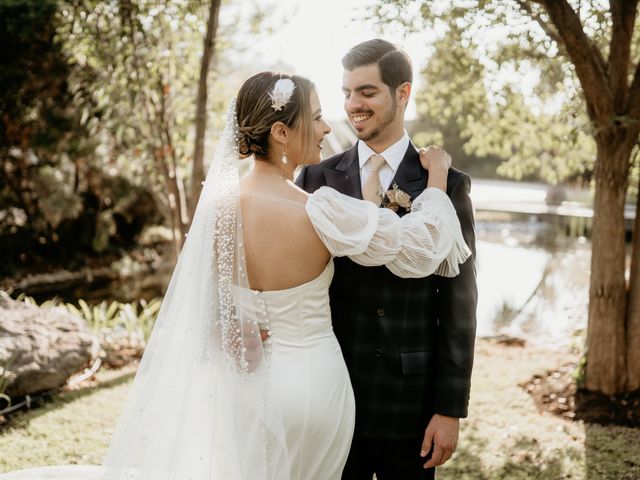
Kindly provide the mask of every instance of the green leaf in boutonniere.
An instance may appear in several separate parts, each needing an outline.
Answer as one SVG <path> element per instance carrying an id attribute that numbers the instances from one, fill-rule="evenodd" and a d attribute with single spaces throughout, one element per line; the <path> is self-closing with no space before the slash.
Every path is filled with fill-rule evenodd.
<path id="1" fill-rule="evenodd" d="M 398 212 L 399 208 L 403 208 L 407 212 L 411 212 L 412 203 L 410 195 L 400 189 L 396 183 L 393 183 L 392 188 L 384 193 L 382 202 L 381 206 L 393 210 L 394 212 Z"/>

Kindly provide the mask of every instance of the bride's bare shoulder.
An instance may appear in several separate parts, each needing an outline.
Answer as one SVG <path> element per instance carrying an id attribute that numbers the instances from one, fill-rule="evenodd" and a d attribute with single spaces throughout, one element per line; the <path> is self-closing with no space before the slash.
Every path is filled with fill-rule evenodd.
<path id="1" fill-rule="evenodd" d="M 301 189 L 291 182 L 275 184 L 246 180 L 240 182 L 240 196 L 242 201 L 262 200 L 268 202 L 279 203 L 284 206 L 295 207 L 304 207 L 309 196 L 305 191 Z"/>
<path id="2" fill-rule="evenodd" d="M 292 182 L 289 182 L 288 186 L 290 190 L 292 198 L 302 203 L 306 203 L 310 195 L 310 194 L 305 191 L 296 185 Z"/>

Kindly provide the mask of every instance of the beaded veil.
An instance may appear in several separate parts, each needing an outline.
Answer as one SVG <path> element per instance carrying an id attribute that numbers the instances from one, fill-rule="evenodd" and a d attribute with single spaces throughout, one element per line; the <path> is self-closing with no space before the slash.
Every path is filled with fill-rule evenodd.
<path id="1" fill-rule="evenodd" d="M 104 462 L 104 480 L 124 479 L 149 480 L 179 479 L 206 480 L 262 479 L 287 480 L 289 476 L 282 417 L 269 398 L 267 377 L 269 373 L 255 313 L 261 310 L 256 297 L 249 289 L 244 258 L 239 190 L 237 123 L 234 99 L 227 113 L 226 124 L 208 173 L 187 239 L 175 269 L 154 328 Z"/>

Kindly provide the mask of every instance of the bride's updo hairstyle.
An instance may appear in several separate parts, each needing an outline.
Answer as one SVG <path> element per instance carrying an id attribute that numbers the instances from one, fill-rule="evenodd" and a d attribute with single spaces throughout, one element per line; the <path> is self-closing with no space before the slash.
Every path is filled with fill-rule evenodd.
<path id="1" fill-rule="evenodd" d="M 312 126 L 311 117 L 310 96 L 314 86 L 311 81 L 301 76 L 270 72 L 261 72 L 251 77 L 243 84 L 238 93 L 236 103 L 237 118 L 239 130 L 238 134 L 239 152 L 243 159 L 253 154 L 256 159 L 265 159 L 269 152 L 268 142 L 272 125 L 277 122 L 281 122 L 293 130 L 301 129 L 305 155 L 300 161 L 307 157 L 307 148 L 311 150 Z M 270 95 L 279 79 L 291 79 L 295 85 L 291 97 L 284 107 L 279 110 L 274 109 Z"/>

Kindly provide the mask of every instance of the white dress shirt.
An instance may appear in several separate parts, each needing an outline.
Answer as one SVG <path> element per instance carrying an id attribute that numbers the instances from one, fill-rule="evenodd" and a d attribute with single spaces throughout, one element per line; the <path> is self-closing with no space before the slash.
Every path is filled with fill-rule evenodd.
<path id="1" fill-rule="evenodd" d="M 410 140 L 406 130 L 403 136 L 395 143 L 379 154 L 385 158 L 386 162 L 379 172 L 380 183 L 384 191 L 389 190 L 391 183 L 402 160 L 409 146 Z M 370 172 L 370 164 L 368 160 L 372 155 L 376 154 L 364 141 L 358 141 L 358 153 L 361 185 L 361 189 L 363 189 Z"/>

